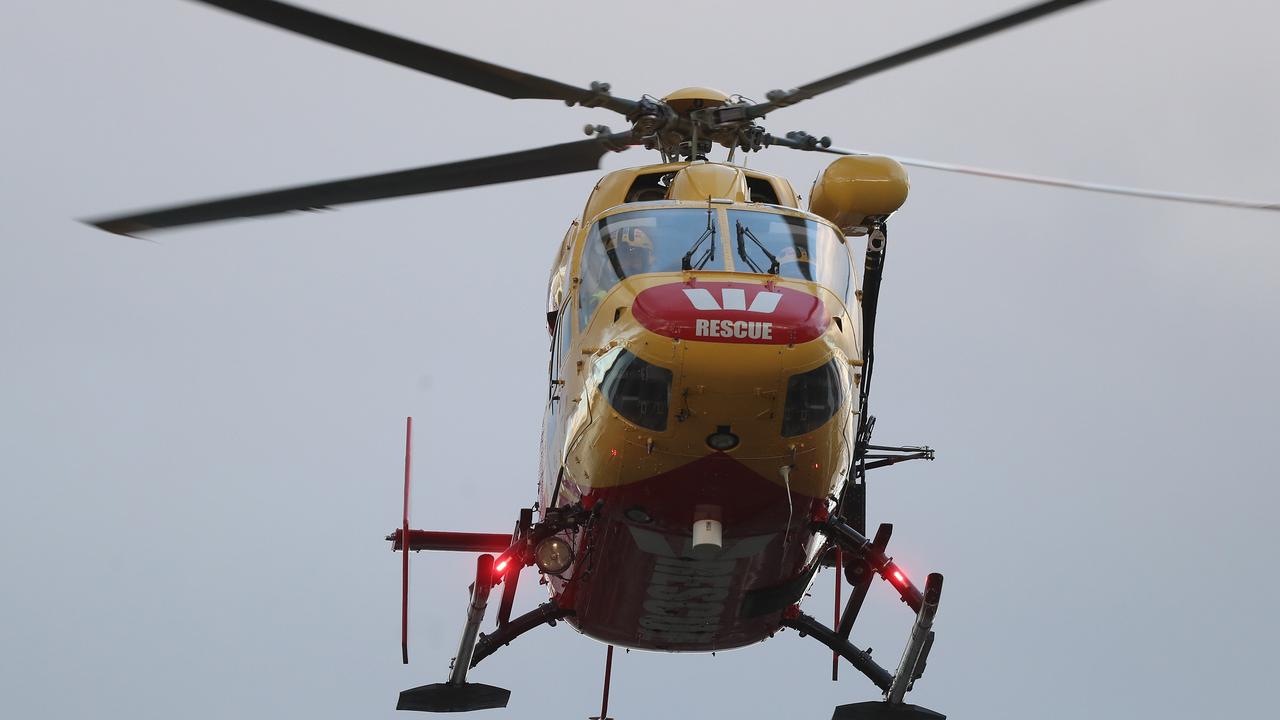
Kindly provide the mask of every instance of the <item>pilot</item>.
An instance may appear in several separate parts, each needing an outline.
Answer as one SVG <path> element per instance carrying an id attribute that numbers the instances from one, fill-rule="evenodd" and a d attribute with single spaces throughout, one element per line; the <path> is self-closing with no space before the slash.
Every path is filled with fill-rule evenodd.
<path id="1" fill-rule="evenodd" d="M 637 227 L 624 227 L 610 232 L 604 243 L 609 260 L 598 267 L 598 277 L 587 276 L 581 296 L 581 316 L 584 320 L 592 315 L 608 293 L 620 279 L 654 271 L 653 244 L 647 233 Z"/>
<path id="2" fill-rule="evenodd" d="M 615 233 L 613 249 L 618 262 L 618 266 L 626 277 L 647 273 L 654 271 L 654 244 L 647 234 L 640 227 L 622 228 Z"/>

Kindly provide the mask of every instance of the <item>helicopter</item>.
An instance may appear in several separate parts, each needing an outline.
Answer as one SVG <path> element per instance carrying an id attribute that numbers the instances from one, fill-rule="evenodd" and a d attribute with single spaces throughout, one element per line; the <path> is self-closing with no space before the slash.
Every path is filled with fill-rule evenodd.
<path id="1" fill-rule="evenodd" d="M 501 156 L 94 221 L 101 228 L 128 235 L 171 226 L 596 169 L 603 155 L 639 144 L 662 154 L 662 163 L 606 175 L 557 252 L 548 297 L 552 373 L 537 510 L 526 509 L 514 535 L 472 536 L 398 528 L 391 541 L 398 550 L 453 549 L 496 554 L 488 561 L 481 555 L 463 639 L 447 683 L 405 691 L 403 709 L 479 709 L 507 701 L 499 691 L 467 682 L 468 669 L 524 631 L 560 619 L 611 645 L 678 651 L 724 649 L 758 641 L 786 626 L 832 646 L 887 694 L 883 703 L 845 711 L 844 716 L 932 716 L 902 703 L 906 689 L 924 669 L 942 580 L 916 588 L 886 554 L 887 529 L 868 540 L 865 524 L 865 472 L 900 460 L 933 457 L 928 449 L 872 446 L 868 400 L 873 360 L 874 320 L 890 216 L 905 199 L 906 177 L 898 162 L 850 154 L 827 169 L 803 212 L 794 189 L 781 177 L 705 159 L 714 144 L 745 154 L 774 146 L 842 154 L 827 142 L 798 132 L 775 138 L 756 123 L 767 114 L 864 76 L 1078 3 L 1046 3 L 897 56 L 895 60 L 748 103 L 705 88 L 685 88 L 659 99 L 621 100 L 604 84 L 573 88 L 350 26 L 279 2 L 207 3 L 510 97 L 543 97 L 623 113 L 633 128 L 620 134 L 594 126 L 592 139 Z M 847 638 L 873 574 L 888 579 L 917 616 L 897 674 L 878 669 Z M 795 607 L 814 571 L 837 563 L 855 589 L 837 628 L 822 628 Z M 511 620 L 508 612 L 520 569 L 535 564 L 549 581 L 554 599 L 531 615 Z M 497 633 L 477 636 L 490 589 L 504 586 Z M 860 237 L 869 244 L 858 288 L 848 239 Z M 419 47 L 425 59 L 405 59 Z"/>

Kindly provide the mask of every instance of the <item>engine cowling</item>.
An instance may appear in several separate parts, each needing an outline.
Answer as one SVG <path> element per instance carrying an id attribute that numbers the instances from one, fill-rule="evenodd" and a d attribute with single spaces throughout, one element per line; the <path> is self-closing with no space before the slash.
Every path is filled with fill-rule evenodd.
<path id="1" fill-rule="evenodd" d="M 898 162 L 887 156 L 843 156 L 831 163 L 815 181 L 810 196 L 809 211 L 831 221 L 848 234 L 856 234 L 867 227 L 871 221 L 885 218 L 903 205 L 908 195 L 909 183 L 906 171 Z"/>

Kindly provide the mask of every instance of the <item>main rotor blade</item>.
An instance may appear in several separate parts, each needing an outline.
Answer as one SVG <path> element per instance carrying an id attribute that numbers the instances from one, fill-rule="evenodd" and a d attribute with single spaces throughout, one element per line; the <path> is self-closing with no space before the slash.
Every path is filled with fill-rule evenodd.
<path id="1" fill-rule="evenodd" d="M 751 106 L 746 110 L 750 118 L 759 118 L 774 110 L 791 105 L 867 77 L 958 46 L 1034 20 L 1043 16 L 1092 0 L 1052 0 L 1027 7 L 1021 10 L 970 27 L 912 48 L 907 49 L 788 91 L 772 91 L 768 96 L 770 101 Z"/>
<path id="2" fill-rule="evenodd" d="M 607 152 L 624 150 L 632 142 L 630 133 L 618 133 L 558 145 L 438 165 L 346 179 L 152 210 L 122 216 L 84 221 L 89 224 L 112 233 L 131 236 L 150 230 L 245 217 L 275 214 L 295 210 L 315 210 L 343 204 L 480 186 L 594 170 Z"/>
<path id="3" fill-rule="evenodd" d="M 979 176 L 1108 194 L 1215 206 L 1261 210 L 1280 211 L 1280 202 L 1269 202 L 1155 190 L 1114 185 L 1015 172 L 890 155 L 885 155 L 904 165 L 955 173 Z M 780 145 L 797 149 L 841 155 L 866 155 L 872 153 L 829 147 L 810 147 L 786 138 L 771 138 L 771 144 Z"/>
<path id="4" fill-rule="evenodd" d="M 194 0 L 357 52 L 513 99 L 558 99 L 570 104 L 600 105 L 625 115 L 637 106 L 634 101 L 609 96 L 602 91 L 582 88 L 485 62 L 274 0 Z"/>

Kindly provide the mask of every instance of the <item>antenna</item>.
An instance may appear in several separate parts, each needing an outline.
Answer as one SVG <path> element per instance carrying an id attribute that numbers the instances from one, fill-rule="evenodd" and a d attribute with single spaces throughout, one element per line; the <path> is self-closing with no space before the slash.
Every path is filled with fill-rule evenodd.
<path id="1" fill-rule="evenodd" d="M 412 417 L 408 416 L 406 420 L 406 428 L 403 515 L 401 540 L 402 560 L 402 664 L 408 664 L 408 621 L 409 575 L 409 554 L 410 502 L 411 474 L 412 427 Z"/>

